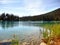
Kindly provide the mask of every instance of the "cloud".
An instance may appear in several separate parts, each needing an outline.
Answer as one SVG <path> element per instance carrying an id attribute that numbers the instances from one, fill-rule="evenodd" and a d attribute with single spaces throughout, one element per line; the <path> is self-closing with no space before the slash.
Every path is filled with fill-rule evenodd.
<path id="1" fill-rule="evenodd" d="M 56 0 L 49 0 L 51 1 L 45 0 L 0 0 L 0 4 L 4 4 L 2 6 L 0 5 L 1 8 L 0 9 L 2 9 L 2 13 L 3 11 L 9 13 L 18 14 L 20 16 L 24 16 L 33 15 L 31 16 L 41 14 L 43 13 L 47 13 L 46 12 L 57 7 L 57 5 L 60 6 L 58 4 L 60 3 L 53 2 Z M 0 12 L 1 12 L 1 11 L 0 10 Z"/>
<path id="2" fill-rule="evenodd" d="M 25 8 L 30 9 L 39 8 L 41 6 L 42 2 L 41 0 L 24 0 Z"/>
<path id="3" fill-rule="evenodd" d="M 42 0 L 24 0 L 24 9 L 26 10 L 25 14 L 26 12 L 28 16 L 29 15 L 33 15 L 40 14 L 41 10 L 43 10 L 42 8 L 40 11 L 40 9 L 42 5 Z M 29 13 L 27 13 L 27 12 L 28 12 Z"/>
<path id="4" fill-rule="evenodd" d="M 20 2 L 16 0 L 0 0 L 1 5 L 2 4 L 6 4 L 15 3 Z"/>

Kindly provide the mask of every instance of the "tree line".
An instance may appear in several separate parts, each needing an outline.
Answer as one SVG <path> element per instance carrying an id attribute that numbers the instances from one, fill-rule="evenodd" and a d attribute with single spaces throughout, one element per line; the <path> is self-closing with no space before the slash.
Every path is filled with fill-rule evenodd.
<path id="1" fill-rule="evenodd" d="M 57 9 L 53 11 L 43 14 L 34 16 L 29 16 L 21 17 L 20 20 L 25 21 L 60 21 L 60 8 L 58 9 Z"/>
<path id="2" fill-rule="evenodd" d="M 6 13 L 8 14 L 2 13 L 0 16 L 0 20 L 5 21 L 60 21 L 60 8 L 59 8 L 55 10 L 44 14 L 33 16 L 27 16 L 23 17 L 15 16 L 14 14 L 10 14 Z"/>
<path id="3" fill-rule="evenodd" d="M 5 21 L 19 21 L 19 16 L 15 16 L 14 14 L 10 14 L 6 13 L 8 14 L 3 13 L 1 14 L 0 15 L 0 20 Z"/>

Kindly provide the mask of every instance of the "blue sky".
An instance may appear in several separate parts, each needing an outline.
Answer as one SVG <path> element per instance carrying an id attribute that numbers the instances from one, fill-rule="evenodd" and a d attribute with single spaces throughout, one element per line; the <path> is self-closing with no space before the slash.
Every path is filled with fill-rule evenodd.
<path id="1" fill-rule="evenodd" d="M 49 12 L 58 8 L 60 8 L 60 0 L 0 0 L 0 14 L 5 12 L 6 13 L 12 14 L 10 13 L 20 16 L 31 16 L 45 13 Z"/>

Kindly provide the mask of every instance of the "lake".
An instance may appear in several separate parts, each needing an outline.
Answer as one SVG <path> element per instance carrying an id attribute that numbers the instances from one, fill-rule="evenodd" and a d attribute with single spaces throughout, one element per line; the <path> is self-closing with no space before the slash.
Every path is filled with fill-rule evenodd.
<path id="1" fill-rule="evenodd" d="M 15 36 L 16 34 L 16 37 L 20 40 L 28 40 L 32 38 L 32 37 L 36 37 L 34 38 L 38 39 L 42 37 L 41 31 L 43 30 L 43 28 L 42 26 L 39 26 L 44 23 L 45 23 L 47 22 L 39 21 L 0 21 L 0 40 L 12 39 L 14 34 Z"/>

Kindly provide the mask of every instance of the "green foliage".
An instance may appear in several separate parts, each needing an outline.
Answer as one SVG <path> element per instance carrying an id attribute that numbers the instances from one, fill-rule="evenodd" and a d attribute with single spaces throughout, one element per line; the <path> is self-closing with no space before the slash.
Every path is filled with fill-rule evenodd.
<path id="1" fill-rule="evenodd" d="M 18 45 L 19 41 L 18 43 L 18 40 L 12 40 L 11 45 Z"/>
<path id="2" fill-rule="evenodd" d="M 8 14 L 2 13 L 0 16 L 0 20 L 5 21 L 19 21 L 19 16 L 15 16 L 14 14 L 10 14 L 6 13 Z"/>
<path id="3" fill-rule="evenodd" d="M 44 27 L 46 29 L 43 33 L 44 38 L 49 37 L 49 38 L 54 37 L 60 37 L 60 24 L 58 23 L 54 23 L 56 24 L 45 24 Z M 49 31 L 49 32 L 48 33 L 48 31 Z M 48 37 L 48 35 L 49 35 L 49 36 Z"/>
<path id="4" fill-rule="evenodd" d="M 51 39 L 56 38 L 60 38 L 60 23 L 55 23 L 53 24 L 44 24 L 44 28 L 45 30 L 43 32 L 43 36 L 46 40 L 47 38 L 47 45 L 49 45 L 51 40 Z"/>
<path id="5" fill-rule="evenodd" d="M 13 38 L 11 42 L 11 45 L 18 45 L 19 43 L 19 41 L 16 35 L 13 35 Z"/>

